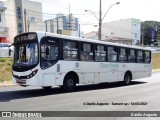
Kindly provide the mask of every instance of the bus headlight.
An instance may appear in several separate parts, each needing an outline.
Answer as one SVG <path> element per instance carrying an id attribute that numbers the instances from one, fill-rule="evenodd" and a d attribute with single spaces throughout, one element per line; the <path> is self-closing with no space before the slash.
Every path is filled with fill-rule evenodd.
<path id="1" fill-rule="evenodd" d="M 32 73 L 27 76 L 28 79 L 33 77 L 34 76 L 35 76 L 38 71 L 38 69 L 37 69 L 33 71 L 32 72 Z"/>
<path id="2" fill-rule="evenodd" d="M 32 72 L 32 73 L 28 75 L 24 76 L 20 76 L 16 75 L 13 74 L 13 77 L 17 79 L 29 79 L 36 75 L 36 74 L 38 71 L 38 69 L 37 69 L 33 71 Z"/>

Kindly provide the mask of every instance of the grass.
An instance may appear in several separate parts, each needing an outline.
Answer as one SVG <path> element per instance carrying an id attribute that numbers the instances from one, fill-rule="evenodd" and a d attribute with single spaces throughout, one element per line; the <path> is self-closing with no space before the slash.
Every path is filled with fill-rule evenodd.
<path id="1" fill-rule="evenodd" d="M 6 58 L 0 58 L 0 62 L 6 62 Z"/>
<path id="2" fill-rule="evenodd" d="M 12 78 L 12 67 L 13 59 L 11 58 L 0 58 L 0 83 L 6 81 L 10 81 Z M 160 54 L 153 54 L 152 59 L 152 69 L 160 69 Z"/>
<path id="3" fill-rule="evenodd" d="M 152 69 L 160 69 L 160 54 L 153 54 L 152 59 Z"/>
<path id="4" fill-rule="evenodd" d="M 12 79 L 12 67 L 13 59 L 11 58 L 0 58 L 0 82 L 9 81 Z"/>

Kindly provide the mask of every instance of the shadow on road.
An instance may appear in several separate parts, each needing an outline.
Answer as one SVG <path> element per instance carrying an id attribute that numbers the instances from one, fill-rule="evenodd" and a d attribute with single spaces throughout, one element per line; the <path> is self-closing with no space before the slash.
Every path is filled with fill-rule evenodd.
<path id="1" fill-rule="evenodd" d="M 49 90 L 45 90 L 40 88 L 34 89 L 36 88 L 32 89 L 26 89 L 26 91 L 24 87 L 24 90 L 16 90 L 0 92 L 0 102 L 8 102 L 12 100 L 28 98 L 38 97 L 42 96 L 53 95 L 61 94 L 65 94 L 68 93 L 64 91 L 58 87 L 54 87 Z M 88 85 L 81 85 L 77 86 L 75 91 L 69 93 L 81 92 L 95 90 L 108 89 L 112 88 L 125 87 L 127 87 L 120 83 L 104 83 L 104 84 Z M 131 86 L 140 84 L 144 84 L 147 82 L 144 82 L 132 81 L 130 85 L 128 86 Z"/>

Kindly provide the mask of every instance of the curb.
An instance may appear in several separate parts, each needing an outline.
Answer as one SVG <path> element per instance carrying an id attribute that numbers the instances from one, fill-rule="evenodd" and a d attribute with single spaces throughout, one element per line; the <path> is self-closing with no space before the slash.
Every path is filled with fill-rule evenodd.
<path id="1" fill-rule="evenodd" d="M 12 85 L 1 85 L 0 83 L 0 88 L 3 87 L 7 87 L 18 86 L 14 84 Z"/>
<path id="2" fill-rule="evenodd" d="M 152 72 L 160 72 L 160 69 L 153 69 Z"/>
<path id="3" fill-rule="evenodd" d="M 8 87 L 15 86 L 17 85 L 12 83 L 14 82 L 10 81 L 5 81 L 0 83 L 0 87 Z"/>

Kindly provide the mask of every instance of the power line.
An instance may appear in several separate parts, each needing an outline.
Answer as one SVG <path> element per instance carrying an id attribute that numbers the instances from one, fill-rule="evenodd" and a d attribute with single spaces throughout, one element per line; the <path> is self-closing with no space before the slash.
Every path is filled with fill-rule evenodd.
<path id="1" fill-rule="evenodd" d="M 54 19 L 55 15 L 57 15 L 58 14 L 45 13 L 31 10 L 26 10 L 28 15 L 29 15 L 33 13 L 37 13 L 37 17 L 39 13 L 40 15 L 39 16 L 43 18 L 44 18 L 44 14 L 46 17 L 46 15 L 51 16 L 53 16 Z M 71 15 L 75 15 L 84 16 L 82 17 L 78 17 L 76 18 L 80 19 L 91 16 L 93 14 L 89 13 L 84 13 L 80 14 L 73 14 Z M 6 10 L 12 11 L 14 11 L 14 9 L 8 9 Z M 14 15 L 9 14 L 12 16 L 18 16 L 16 14 Z M 65 14 L 63 15 L 67 15 L 69 14 Z M 21 14 L 22 16 L 22 11 Z M 42 13 L 42 17 L 41 15 Z M 14 13 L 15 12 L 13 12 L 13 13 Z M 87 15 L 87 16 L 86 17 L 86 15 Z"/>
<path id="2" fill-rule="evenodd" d="M 41 14 L 54 15 L 58 15 L 56 14 L 46 13 L 34 11 L 32 10 L 26 10 L 28 11 Z M 86 15 L 86 13 L 84 14 L 71 14 L 74 15 Z M 63 15 L 67 15 L 69 14 L 65 14 Z M 91 14 L 90 12 L 89 14 Z"/>
<path id="3" fill-rule="evenodd" d="M 38 3 L 42 3 L 42 5 L 46 5 L 49 6 L 47 5 L 52 6 L 50 5 L 60 8 L 67 9 L 69 8 L 65 7 L 67 6 L 55 1 L 53 2 L 48 2 L 44 1 L 46 2 L 35 0 L 34 1 L 40 2 Z"/>
<path id="4" fill-rule="evenodd" d="M 81 21 L 80 24 L 83 25 L 94 25 L 98 23 L 85 22 Z M 103 28 L 107 28 L 117 30 L 115 29 L 110 27 L 106 27 L 102 25 Z M 12 16 L 17 16 L 15 15 L 7 14 L 5 15 Z M 36 17 L 35 18 L 35 19 L 39 20 L 43 20 Z M 121 31 L 127 32 L 128 31 L 122 30 L 118 30 Z M 42 22 L 43 24 L 43 21 L 35 21 L 38 22 Z M 61 23 L 63 23 L 62 21 Z M 121 28 L 123 28 L 122 26 Z M 18 20 L 17 19 L 17 21 L 18 21 Z"/>
<path id="5" fill-rule="evenodd" d="M 62 8 L 69 10 L 69 7 L 66 6 L 69 6 L 69 2 L 64 2 L 64 1 L 62 2 L 66 4 L 63 4 L 59 2 L 56 1 L 52 2 L 45 2 L 47 1 L 44 2 L 40 0 L 41 1 L 35 0 L 33 0 L 41 3 L 44 5 L 45 3 L 48 7 L 48 5 L 51 6 L 52 5 L 53 6 L 57 6 L 59 9 L 59 5 L 61 9 Z M 76 11 L 74 10 L 78 11 L 83 11 L 85 10 L 79 9 L 77 10 L 77 8 L 75 9 L 71 8 L 71 10 Z"/>

